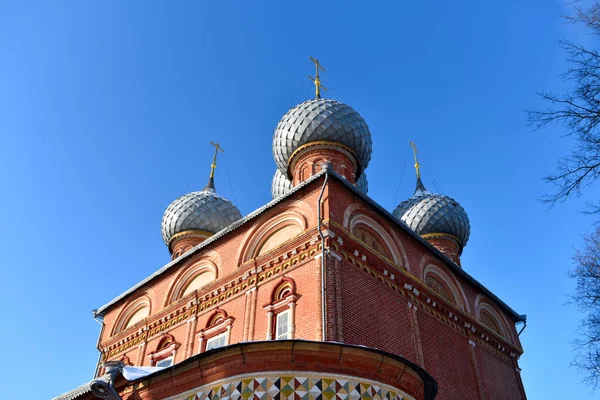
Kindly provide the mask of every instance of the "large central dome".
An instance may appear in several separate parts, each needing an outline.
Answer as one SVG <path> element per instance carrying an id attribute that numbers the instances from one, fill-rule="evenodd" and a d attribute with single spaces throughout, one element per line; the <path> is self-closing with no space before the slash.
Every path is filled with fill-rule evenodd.
<path id="1" fill-rule="evenodd" d="M 273 154 L 277 167 L 283 174 L 288 175 L 288 164 L 293 153 L 302 146 L 314 142 L 328 142 L 341 144 L 355 154 L 359 165 L 359 169 L 356 176 L 360 176 L 368 164 L 371 156 L 372 146 L 371 134 L 365 121 L 356 111 L 346 104 L 334 100 L 318 98 L 306 101 L 289 110 L 283 117 L 276 127 L 273 139 Z"/>

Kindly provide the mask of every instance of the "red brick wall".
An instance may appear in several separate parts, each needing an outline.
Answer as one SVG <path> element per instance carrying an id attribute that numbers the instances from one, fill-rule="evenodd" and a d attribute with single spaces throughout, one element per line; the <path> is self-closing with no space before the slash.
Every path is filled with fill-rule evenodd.
<path id="1" fill-rule="evenodd" d="M 357 271 L 357 268 L 344 262 L 329 256 L 328 263 L 339 264 L 342 318 L 343 334 L 343 343 L 363 345 L 376 348 L 400 355 L 414 362 L 416 361 L 414 341 L 410 320 L 409 310 L 406 301 L 397 294 L 377 280 L 364 273 Z"/>
<path id="2" fill-rule="evenodd" d="M 522 391 L 522 385 L 519 374 L 516 370 L 515 366 L 498 358 L 484 349 L 478 346 L 475 351 L 481 377 L 485 399 L 496 400 L 509 400 L 521 398 L 526 398 Z"/>
<path id="3" fill-rule="evenodd" d="M 424 368 L 438 381 L 438 400 L 454 400 L 475 399 L 479 398 L 474 366 L 471 357 L 468 339 L 423 312 L 418 312 L 419 327 L 424 357 Z M 519 399 L 518 396 L 511 399 Z"/>
<path id="4" fill-rule="evenodd" d="M 475 301 L 481 290 L 454 271 L 426 247 L 332 178 L 324 195 L 323 215 L 325 228 L 345 238 L 346 245 L 338 244 L 336 237 L 326 239 L 343 251 L 352 253 L 357 242 L 352 242 L 344 225 L 344 216 L 349 206 L 359 204 L 361 212 L 370 215 L 391 236 L 402 251 L 402 265 L 392 265 L 364 247 L 358 249 L 361 255 L 369 255 L 365 264 L 396 275 L 395 289 L 381 277 L 373 277 L 345 259 L 341 261 L 333 255 L 326 257 L 328 340 L 374 347 L 403 356 L 424 366 L 439 382 L 441 400 L 462 399 L 476 399 L 480 390 L 489 398 L 523 398 L 520 380 L 509 361 L 476 346 L 474 354 L 469 341 L 469 330 L 453 328 L 419 308 L 416 312 L 410 308 L 406 293 L 400 294 L 402 284 L 422 285 L 423 269 L 428 263 L 434 264 L 451 276 L 464 294 L 467 310 L 454 312 L 466 315 L 466 320 L 472 321 L 475 310 Z M 296 282 L 298 299 L 295 311 L 295 338 L 321 341 L 321 260 L 314 257 L 319 255 L 316 227 L 317 203 L 323 180 L 318 180 L 281 203 L 177 265 L 111 308 L 105 317 L 106 328 L 102 337 L 102 346 L 111 345 L 140 330 L 144 322 L 113 338 L 111 334 L 116 320 L 127 303 L 142 295 L 148 296 L 152 304 L 151 320 L 186 304 L 188 309 L 196 307 L 197 326 L 193 334 L 193 348 L 190 354 L 198 352 L 196 333 L 204 329 L 217 307 L 234 319 L 231 329 L 230 344 L 244 340 L 245 327 L 253 325 L 246 340 L 265 340 L 269 321 L 264 306 L 271 302 L 271 294 L 284 276 L 292 278 Z M 307 216 L 307 233 L 264 255 L 248 261 L 241 259 L 247 244 L 258 226 L 274 218 L 292 207 Z M 228 293 L 225 284 L 246 285 L 245 289 L 214 305 L 193 305 L 194 295 L 166 308 L 166 300 L 173 285 L 185 269 L 203 258 L 209 258 L 218 268 L 218 279 L 198 293 L 200 299 L 215 292 Z M 185 357 L 188 323 L 184 322 L 167 330 L 183 347 L 178 351 L 176 363 Z M 148 340 L 146 354 L 155 350 L 161 335 Z M 137 347 L 126 351 L 132 362 L 137 362 Z M 514 326 L 508 324 L 514 344 L 519 347 Z M 290 261 L 310 251 L 311 255 L 292 265 Z M 249 312 L 248 300 L 256 303 L 254 313 Z M 245 294 L 251 287 L 257 287 L 253 295 Z M 501 313 L 510 318 L 507 312 L 496 306 Z M 110 359 L 120 359 L 122 351 Z M 257 283 L 248 285 L 254 277 Z M 150 361 L 146 355 L 144 365 Z M 480 384 L 475 380 L 478 373 Z"/>

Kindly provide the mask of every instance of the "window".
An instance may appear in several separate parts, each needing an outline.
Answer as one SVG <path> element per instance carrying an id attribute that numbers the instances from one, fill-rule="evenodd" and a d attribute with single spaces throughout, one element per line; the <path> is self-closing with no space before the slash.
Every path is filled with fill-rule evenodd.
<path id="1" fill-rule="evenodd" d="M 496 333 L 500 336 L 503 336 L 500 328 L 494 317 L 490 316 L 492 315 L 487 312 L 483 311 L 480 314 L 480 321 L 487 327 Z"/>
<path id="2" fill-rule="evenodd" d="M 180 346 L 180 343 L 176 342 L 174 336 L 168 333 L 165 333 L 159 343 L 155 351 L 148 354 L 148 356 L 150 359 L 150 365 L 158 367 L 168 367 L 173 365 L 177 351 Z"/>
<path id="3" fill-rule="evenodd" d="M 449 294 L 447 289 L 445 287 L 440 281 L 432 276 L 434 274 L 428 274 L 425 279 L 426 285 L 442 298 L 449 302 L 454 304 L 455 302 Z"/>
<path id="4" fill-rule="evenodd" d="M 214 349 L 223 347 L 229 345 L 229 336 L 234 318 L 228 316 L 225 310 L 217 309 L 209 321 L 206 327 L 197 334 L 198 342 L 198 352 L 207 351 Z"/>
<path id="5" fill-rule="evenodd" d="M 362 227 L 354 228 L 353 234 L 361 240 L 365 245 L 386 258 L 392 260 L 389 253 L 384 246 L 381 245 L 381 242 L 386 243 L 377 235 L 366 228 Z"/>
<path id="6" fill-rule="evenodd" d="M 295 292 L 296 287 L 294 281 L 289 278 L 283 278 L 281 282 L 275 289 L 272 294 L 271 303 L 264 307 L 267 312 L 268 323 L 267 330 L 266 340 L 279 340 L 294 339 L 294 313 L 296 302 L 299 299 Z"/>
<path id="7" fill-rule="evenodd" d="M 208 351 L 212 349 L 219 348 L 225 346 L 227 343 L 227 339 L 228 333 L 224 332 L 208 339 L 206 342 L 206 351 Z"/>
<path id="8" fill-rule="evenodd" d="M 275 339 L 280 340 L 291 339 L 291 310 L 286 310 L 276 315 L 276 330 Z"/>
<path id="9" fill-rule="evenodd" d="M 168 367 L 172 365 L 173 363 L 173 356 L 166 358 L 156 362 L 156 367 Z"/>

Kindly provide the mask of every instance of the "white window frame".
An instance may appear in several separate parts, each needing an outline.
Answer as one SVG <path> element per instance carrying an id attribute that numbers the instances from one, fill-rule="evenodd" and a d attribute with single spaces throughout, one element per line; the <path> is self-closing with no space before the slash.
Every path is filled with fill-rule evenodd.
<path id="1" fill-rule="evenodd" d="M 275 340 L 287 340 L 292 338 L 292 311 L 293 310 L 289 309 L 275 314 Z M 280 332 L 280 318 L 286 315 L 286 322 L 287 328 L 285 332 Z"/>
<path id="2" fill-rule="evenodd" d="M 229 317 L 217 324 L 206 329 L 201 331 L 197 334 L 198 348 L 197 352 L 200 353 L 207 350 L 207 343 L 204 342 L 210 341 L 213 338 L 218 336 L 225 335 L 225 342 L 222 347 L 228 346 L 229 344 L 230 335 L 233 318 Z"/>
<path id="3" fill-rule="evenodd" d="M 206 347 L 205 351 L 209 351 L 210 350 L 227 346 L 229 341 L 228 338 L 228 331 L 226 331 L 206 339 Z M 211 344 L 215 342 L 220 342 L 222 339 L 222 344 L 217 346 L 211 347 Z"/>
<path id="4" fill-rule="evenodd" d="M 158 367 L 162 367 L 166 368 L 172 366 L 173 364 L 173 362 L 174 356 L 171 356 L 157 361 L 156 362 L 155 366 Z M 170 363 L 167 365 L 160 365 L 161 363 L 165 363 L 168 362 Z"/>

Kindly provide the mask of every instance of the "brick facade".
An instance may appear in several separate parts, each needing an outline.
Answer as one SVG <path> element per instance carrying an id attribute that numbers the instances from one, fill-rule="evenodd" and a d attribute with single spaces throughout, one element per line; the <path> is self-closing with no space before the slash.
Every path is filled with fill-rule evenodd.
<path id="1" fill-rule="evenodd" d="M 273 294 L 286 280 L 294 283 L 293 339 L 323 341 L 323 309 L 326 317 L 325 340 L 374 348 L 403 357 L 428 371 L 439 384 L 438 399 L 526 399 L 516 363 L 522 351 L 514 325 L 515 314 L 434 247 L 409 232 L 390 216 L 343 183 L 339 176 L 330 173 L 326 186 L 322 175 L 315 177 L 279 202 L 247 219 L 245 223 L 215 240 L 208 239 L 178 258 L 144 284 L 102 310 L 105 324 L 100 341 L 103 361 L 127 359 L 134 365 L 150 366 L 153 362 L 150 355 L 157 352 L 167 333 L 174 339 L 174 363 L 180 363 L 201 352 L 203 343 L 210 331 L 229 332 L 228 344 L 273 339 Z M 188 279 L 191 271 L 204 271 L 203 267 L 216 273 L 216 280 L 178 299 L 182 279 Z M 261 245 L 282 228 L 291 224 L 299 225 L 301 233 L 285 240 L 267 251 L 261 253 Z M 150 316 L 128 327 L 124 320 L 139 304 L 149 304 Z M 323 189 L 321 230 L 324 234 L 325 252 L 324 259 L 318 228 L 318 200 Z M 210 324 L 217 313 L 228 323 L 214 329 Z M 479 317 L 492 318 L 495 325 Z"/>

